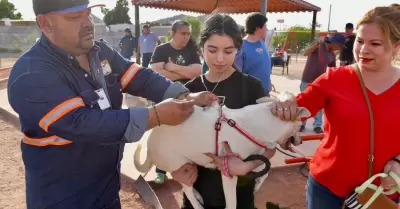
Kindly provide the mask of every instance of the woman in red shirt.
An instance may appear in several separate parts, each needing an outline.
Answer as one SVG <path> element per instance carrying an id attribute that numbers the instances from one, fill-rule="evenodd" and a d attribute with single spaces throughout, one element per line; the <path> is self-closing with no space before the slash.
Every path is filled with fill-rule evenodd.
<path id="1" fill-rule="evenodd" d="M 324 122 L 325 136 L 315 153 L 310 165 L 310 175 L 307 187 L 307 209 L 341 209 L 345 199 L 351 194 L 354 189 L 368 179 L 368 168 L 369 164 L 368 157 L 370 153 L 369 139 L 370 121 L 368 108 L 356 73 L 352 66 L 342 66 L 338 68 L 331 68 L 309 85 L 304 92 L 284 102 L 276 102 L 272 108 L 272 112 L 284 120 L 294 120 L 296 116 L 296 110 L 298 106 L 307 108 L 314 116 L 320 109 L 325 109 Z M 360 70 L 365 84 L 374 115 L 375 146 L 374 151 L 374 163 L 373 174 L 392 171 L 400 176 L 400 142 L 395 132 L 399 129 L 400 109 L 400 69 L 392 65 L 392 59 L 400 50 L 400 7 L 397 3 L 388 7 L 377 7 L 371 10 L 362 18 L 357 27 L 357 36 L 353 51 L 355 59 Z M 229 161 L 229 170 L 234 170 L 240 167 L 250 167 L 245 163 L 236 161 Z M 382 185 L 387 189 L 396 185 L 395 181 L 391 178 L 382 179 Z M 212 156 L 215 162 L 220 162 L 216 157 Z"/>
<path id="2" fill-rule="evenodd" d="M 367 105 L 356 73 L 352 66 L 343 66 L 338 68 L 332 68 L 309 85 L 305 91 L 294 98 L 285 102 L 277 102 L 272 111 L 283 119 L 289 120 L 296 116 L 291 115 L 297 106 L 305 107 L 314 115 L 321 109 L 325 108 L 325 136 L 317 150 L 310 164 L 310 174 L 307 190 L 307 209 L 340 209 L 346 197 L 350 195 L 354 188 L 365 182 L 368 178 L 368 156 L 370 151 L 369 134 L 370 128 L 369 124 L 370 120 Z M 353 52 L 364 81 L 374 116 L 375 145 L 374 152 L 374 163 L 373 174 L 392 171 L 400 175 L 400 165 L 392 158 L 400 158 L 400 142 L 395 131 L 399 129 L 400 107 L 400 69 L 392 65 L 392 59 L 398 52 L 400 48 L 400 10 L 399 5 L 392 5 L 388 7 L 377 7 L 371 10 L 362 18 L 357 27 L 357 35 Z M 396 185 L 392 178 L 382 179 L 383 187 L 388 188 Z"/>

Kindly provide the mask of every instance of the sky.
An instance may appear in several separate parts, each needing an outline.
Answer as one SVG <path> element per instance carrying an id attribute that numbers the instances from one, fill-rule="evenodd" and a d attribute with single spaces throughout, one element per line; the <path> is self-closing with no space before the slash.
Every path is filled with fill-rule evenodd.
<path id="1" fill-rule="evenodd" d="M 308 2 L 320 7 L 322 11 L 317 13 L 317 22 L 322 25 L 321 30 L 325 31 L 328 29 L 328 25 L 330 30 L 334 30 L 343 31 L 346 23 L 350 22 L 356 25 L 358 20 L 369 10 L 376 6 L 386 6 L 396 2 L 393 0 L 307 0 Z M 310 26 L 312 19 L 312 12 L 304 12 L 302 13 L 267 13 L 268 20 L 267 27 L 270 29 L 276 28 L 278 30 L 284 29 L 297 24 L 305 26 Z M 201 14 L 164 10 L 145 8 L 140 8 L 140 22 L 152 21 L 180 14 L 182 14 L 197 16 Z M 8 0 L 15 5 L 18 11 L 22 13 L 24 19 L 34 19 L 34 15 L 32 7 L 32 0 Z M 92 0 L 93 2 L 105 4 L 107 8 L 112 8 L 115 6 L 116 0 Z M 232 16 L 238 24 L 244 25 L 246 15 L 232 15 Z M 134 23 L 135 19 L 134 8 L 130 3 L 130 9 L 129 14 L 131 18 L 131 22 Z M 99 8 L 92 9 L 93 14 L 101 18 L 104 17 L 103 16 Z M 332 6 L 330 24 L 328 24 L 329 21 L 329 9 L 331 4 Z M 277 19 L 284 19 L 284 24 L 277 23 Z M 202 2 L 207 0 L 198 0 Z"/>

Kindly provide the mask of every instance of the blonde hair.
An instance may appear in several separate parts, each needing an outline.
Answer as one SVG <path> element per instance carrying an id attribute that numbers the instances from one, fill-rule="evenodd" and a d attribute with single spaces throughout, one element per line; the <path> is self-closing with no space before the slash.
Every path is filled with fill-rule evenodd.
<path id="1" fill-rule="evenodd" d="M 356 28 L 358 29 L 361 25 L 366 24 L 374 23 L 378 25 L 382 30 L 384 34 L 386 44 L 390 44 L 394 45 L 400 41 L 400 4 L 391 4 L 390 6 L 382 7 L 377 7 L 367 12 L 359 22 Z"/>

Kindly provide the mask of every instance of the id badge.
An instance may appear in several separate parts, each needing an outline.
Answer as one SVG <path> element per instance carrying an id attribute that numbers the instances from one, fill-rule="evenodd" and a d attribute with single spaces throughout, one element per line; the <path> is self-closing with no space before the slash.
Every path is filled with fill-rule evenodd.
<path id="1" fill-rule="evenodd" d="M 100 89 L 96 90 L 95 89 L 95 93 L 97 93 L 99 97 L 98 104 L 101 110 L 105 110 L 110 108 L 111 106 L 109 102 L 107 97 L 103 88 Z"/>

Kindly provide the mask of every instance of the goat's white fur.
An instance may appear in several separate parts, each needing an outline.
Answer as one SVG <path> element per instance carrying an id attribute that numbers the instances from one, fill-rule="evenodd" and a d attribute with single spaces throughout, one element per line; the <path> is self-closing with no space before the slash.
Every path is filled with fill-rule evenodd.
<path id="1" fill-rule="evenodd" d="M 168 172 L 172 172 L 178 169 L 186 163 L 194 163 L 209 168 L 215 168 L 210 158 L 203 154 L 208 152 L 215 153 L 215 131 L 214 127 L 219 115 L 220 106 L 216 103 L 205 110 L 196 106 L 193 114 L 181 124 L 176 126 L 171 126 L 163 125 L 146 132 L 136 150 L 134 156 L 134 164 L 139 172 L 147 173 L 154 164 L 159 168 Z M 271 98 L 265 97 L 258 100 L 256 105 L 250 105 L 240 109 L 229 109 L 223 105 L 222 110 L 228 119 L 233 119 L 241 128 L 245 130 L 262 143 L 271 149 L 275 148 L 277 144 L 284 144 L 290 136 L 297 136 L 295 140 L 299 140 L 298 131 L 300 127 L 300 121 L 291 122 L 283 121 L 272 114 L 270 110 Z M 254 154 L 262 154 L 265 150 L 249 140 L 235 129 L 223 122 L 220 132 L 218 155 L 223 155 L 223 142 L 227 140 L 233 152 L 239 154 L 243 159 Z M 236 209 L 236 191 L 237 177 L 229 178 L 222 174 L 222 179 L 227 209 Z M 202 199 L 197 197 L 193 187 L 182 184 L 184 192 L 195 209 L 204 209 L 200 203 Z M 147 155 L 144 163 L 140 164 L 140 156 L 142 145 L 147 145 Z M 298 113 L 298 118 L 305 117 L 309 117 L 309 111 L 304 108 L 299 108 Z M 257 191 L 267 176 L 267 174 L 257 179 L 255 191 Z M 261 171 L 266 165 L 261 165 L 253 171 Z"/>

